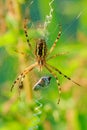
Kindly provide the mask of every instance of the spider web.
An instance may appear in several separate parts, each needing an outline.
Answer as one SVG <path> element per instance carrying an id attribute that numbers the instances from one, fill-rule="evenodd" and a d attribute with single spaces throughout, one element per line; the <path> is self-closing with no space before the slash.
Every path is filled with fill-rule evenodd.
<path id="1" fill-rule="evenodd" d="M 45 35 L 47 39 L 49 34 L 49 37 L 53 37 L 51 36 L 56 33 L 57 35 L 58 31 L 58 24 L 52 29 L 52 33 L 48 33 L 47 28 L 49 25 L 50 27 L 51 22 L 54 21 L 53 18 L 53 14 L 55 11 L 55 10 L 52 6 L 52 5 L 55 0 L 52 0 L 50 1 L 48 6 L 50 7 L 49 14 L 47 14 L 45 20 L 44 19 L 44 24 L 43 29 L 44 27 L 43 31 L 44 31 L 43 35 L 45 38 Z M 87 8 L 83 7 L 82 10 L 80 7 L 80 11 L 79 9 L 74 16 L 69 20 L 70 24 L 67 24 L 69 25 L 64 27 L 64 26 L 63 24 L 62 36 L 63 38 L 65 34 L 66 35 L 68 31 L 71 32 L 75 23 L 76 23 L 83 14 L 87 13 Z M 66 41 L 70 40 L 73 36 L 75 34 L 71 33 L 70 35 L 72 36 L 68 37 L 68 39 Z M 60 21 L 61 24 L 63 20 L 63 17 L 60 17 L 58 21 Z M 38 113 L 32 116 L 38 116 L 39 111 L 41 115 L 41 111 L 38 110 Z M 44 105 L 40 102 L 39 101 L 39 100 L 35 101 L 38 102 L 39 105 Z M 50 38 L 51 40 L 49 41 L 53 40 L 52 41 L 55 39 L 52 40 L 52 38 Z M 40 121 L 39 119 L 37 123 Z M 36 109 L 38 109 L 37 106 Z M 37 126 L 36 126 L 37 128 L 39 127 Z M 76 6 L 77 7 L 80 5 Z"/>
<path id="2" fill-rule="evenodd" d="M 49 39 L 51 39 L 50 41 L 52 44 L 55 39 L 53 39 L 52 35 L 56 35 L 58 32 L 58 24 L 55 24 L 57 25 L 53 27 L 55 28 L 52 28 L 52 32 L 50 34 L 47 30 L 47 27 L 50 26 L 51 22 L 55 25 L 53 17 L 53 13 L 56 13 L 54 12 L 58 10 L 62 14 L 66 13 L 64 11 L 64 10 L 57 8 L 59 9 L 53 8 L 53 3 L 54 5 L 56 1 L 56 3 L 59 2 L 59 0 L 51 0 L 48 5 L 49 9 L 50 7 L 49 12 L 46 16 L 44 20 L 43 31 L 45 33 L 41 34 L 45 37 L 45 35 L 47 40 L 48 36 L 49 33 Z M 71 16 L 73 14 L 73 16 L 69 21 L 68 23 L 71 23 L 69 24 L 68 25 L 64 27 L 64 21 L 63 16 L 60 16 L 59 20 L 58 18 L 58 23 L 60 20 L 61 25 L 63 25 L 62 36 L 63 37 L 69 32 L 67 31 L 71 32 L 69 36 L 65 37 L 67 38 L 66 42 L 70 40 L 70 38 L 71 40 L 74 34 L 73 32 L 72 34 L 72 30 L 75 24 L 83 14 L 87 13 L 87 8 L 85 7 L 80 7 L 76 12 L 75 14 L 74 14 L 72 13 L 76 11 L 71 12 Z M 64 2 L 64 3 L 66 7 L 67 2 L 71 2 L 71 7 L 73 7 L 72 2 L 72 0 L 71 1 L 65 0 L 67 1 L 60 1 L 61 2 L 57 4 L 60 4 L 60 8 L 62 4 L 63 5 L 62 3 Z M 34 0 L 30 2 L 29 0 L 29 5 L 26 5 L 27 9 L 28 8 L 33 5 L 35 1 Z M 76 5 L 75 8 L 77 8 L 81 5 L 78 4 L 78 2 L 74 5 Z M 37 16 L 38 18 L 38 13 Z M 69 14 L 68 17 L 70 16 Z M 64 40 L 64 42 L 63 45 L 65 42 Z M 67 16 L 66 14 L 65 16 Z"/>
<path id="3" fill-rule="evenodd" d="M 83 6 L 84 7 L 81 7 L 80 9 L 79 6 L 81 6 L 77 3 L 79 3 L 78 1 L 75 5 L 75 7 L 72 5 L 74 5 L 74 1 L 70 0 L 72 1 L 64 0 L 66 1 L 62 0 L 64 1 L 54 0 L 50 0 L 50 2 L 48 4 L 49 9 L 49 13 L 45 16 L 43 26 L 41 23 L 40 25 L 40 21 L 42 23 L 39 15 L 40 15 L 35 7 L 35 4 L 37 3 L 35 3 L 37 1 L 38 10 L 40 10 L 40 6 L 39 8 L 40 5 L 38 5 L 38 1 L 36 0 L 36 1 L 34 0 L 32 0 L 27 2 L 28 4 L 24 6 L 27 8 L 27 9 L 33 6 L 34 6 L 32 9 L 36 11 L 33 13 L 34 17 L 38 17 L 34 19 L 36 19 L 36 24 L 37 22 L 39 26 L 37 26 L 38 33 L 39 31 L 40 33 L 42 36 L 42 37 L 46 39 L 47 43 L 51 42 L 52 43 L 53 43 L 55 39 L 52 38 L 52 35 L 56 36 L 57 32 L 58 34 L 58 30 L 59 26 L 58 28 L 59 22 L 62 26 L 62 37 L 66 35 L 66 34 L 70 36 L 70 37 L 67 36 L 67 39 L 71 39 L 75 34 L 74 33 L 73 27 L 75 30 L 74 26 L 82 15 L 86 13 L 87 9 L 87 8 Z M 73 8 L 79 8 L 76 11 L 76 14 L 75 11 L 73 11 L 72 12 L 70 8 L 70 11 L 71 15 L 73 15 L 72 17 L 69 15 L 62 16 L 61 15 L 61 14 L 65 14 L 65 12 L 62 8 L 61 10 L 61 6 L 64 6 L 65 3 L 65 7 L 64 8 L 66 7 L 67 3 L 69 3 L 68 5 L 72 6 L 70 7 L 72 8 L 75 9 Z M 58 12 L 58 23 L 56 23 L 54 22 L 54 18 L 53 14 L 55 14 L 55 12 Z M 49 32 L 48 27 L 48 26 L 52 25 L 53 22 L 54 28 L 53 26 L 52 31 Z M 64 18 L 62 17 L 67 17 L 69 20 L 68 19 L 68 23 L 66 19 L 66 23 L 64 23 Z M 36 26 L 34 26 L 35 24 L 35 22 L 33 23 L 32 24 L 31 28 Z M 58 7 L 60 8 L 56 8 L 55 4 L 57 4 L 58 2 Z M 69 16 L 72 18 L 69 19 Z M 70 32 L 70 35 L 69 34 Z"/>
<path id="4" fill-rule="evenodd" d="M 71 32 L 69 31 L 73 30 L 74 23 L 75 25 L 76 23 L 79 19 L 80 17 L 86 13 L 87 13 L 87 8 L 83 6 L 84 7 L 79 8 L 77 7 L 81 7 L 80 6 L 77 2 L 76 7 L 77 8 L 79 9 L 76 10 L 76 13 L 73 11 L 71 11 L 71 15 L 72 15 L 74 16 L 72 17 L 70 15 L 67 15 L 66 14 L 66 18 L 69 19 L 69 17 L 70 16 L 71 18 L 72 19 L 68 20 L 68 24 L 69 23 L 67 26 L 63 25 L 67 23 L 63 23 L 65 22 L 63 17 L 65 17 L 60 15 L 60 14 L 64 14 L 65 13 L 61 10 L 59 9 L 61 8 L 57 9 L 59 13 L 59 17 L 58 22 L 62 25 L 63 29 L 62 32 L 62 36 L 65 35 L 68 31 Z M 53 28 L 51 33 L 48 34 L 51 36 L 53 35 L 51 34 L 55 34 L 56 30 L 58 34 L 58 26 L 60 24 L 55 25 L 57 26 L 53 26 L 55 27 Z M 71 1 L 73 0 L 69 1 L 65 0 L 67 1 L 60 1 L 59 3 L 64 3 L 62 2 L 67 3 L 68 2 L 72 4 L 73 3 L 75 3 Z M 53 16 L 51 16 L 51 21 L 55 22 L 54 21 L 53 18 L 52 20 Z M 56 9 L 54 8 L 55 9 L 52 8 L 52 11 L 53 9 L 55 14 Z M 74 10 L 74 8 L 75 7 L 71 6 L 73 9 Z M 52 22 L 47 23 L 49 24 Z M 52 12 L 51 15 L 53 14 Z M 61 5 L 63 4 L 59 4 Z M 70 33 L 72 35 L 71 33 L 73 32 Z"/>

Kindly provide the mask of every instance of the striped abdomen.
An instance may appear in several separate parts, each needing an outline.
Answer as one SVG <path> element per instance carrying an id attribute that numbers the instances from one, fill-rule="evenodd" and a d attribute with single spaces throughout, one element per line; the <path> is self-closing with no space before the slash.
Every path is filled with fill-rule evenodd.
<path id="1" fill-rule="evenodd" d="M 45 63 L 45 59 L 47 51 L 46 44 L 45 40 L 41 39 L 36 43 L 36 47 L 35 52 L 36 58 L 37 60 L 39 65 L 43 65 Z"/>

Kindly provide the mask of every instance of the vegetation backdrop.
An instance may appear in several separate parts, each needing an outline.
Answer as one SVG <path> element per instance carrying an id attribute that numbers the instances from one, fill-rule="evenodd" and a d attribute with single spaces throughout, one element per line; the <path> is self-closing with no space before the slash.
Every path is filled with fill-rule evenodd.
<path id="1" fill-rule="evenodd" d="M 54 1 L 47 0 L 41 1 L 43 0 L 32 0 L 34 1 L 28 0 L 0 0 L 0 130 L 32 130 L 87 130 L 87 0 L 52 0 Z M 23 26 L 25 17 L 29 18 L 28 19 L 28 24 L 27 29 L 30 41 L 34 49 L 37 39 L 42 37 L 46 32 L 45 36 L 48 48 L 48 52 L 54 42 L 57 36 L 59 29 L 59 24 L 63 25 L 62 26 L 62 34 L 54 50 L 51 55 L 58 53 L 62 53 L 69 52 L 64 55 L 60 56 L 49 61 L 49 63 L 59 69 L 65 74 L 69 76 L 81 85 L 81 87 L 77 86 L 70 81 L 69 81 L 62 76 L 56 73 L 59 79 L 61 86 L 62 90 L 60 104 L 57 104 L 58 97 L 58 93 L 57 84 L 55 79 L 44 67 L 42 72 L 39 72 L 37 68 L 35 69 L 27 75 L 24 81 L 24 87 L 19 94 L 18 90 L 18 86 L 15 86 L 12 92 L 10 90 L 11 86 L 18 75 L 28 66 L 35 62 L 33 59 L 31 52 L 35 50 L 31 50 L 30 50 L 27 44 Z M 32 90 L 33 85 L 43 76 L 52 76 L 51 82 L 47 88 L 39 90 L 37 93 Z M 44 33 L 44 26 L 43 28 L 44 23 L 47 19 L 47 15 L 50 16 L 48 20 L 49 23 Z M 24 54 L 20 54 L 21 51 Z"/>

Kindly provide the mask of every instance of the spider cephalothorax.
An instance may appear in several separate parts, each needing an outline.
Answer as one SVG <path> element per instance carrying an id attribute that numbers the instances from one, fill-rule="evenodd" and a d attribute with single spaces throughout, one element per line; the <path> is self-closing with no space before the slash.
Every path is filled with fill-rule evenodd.
<path id="1" fill-rule="evenodd" d="M 69 77 L 62 73 L 58 68 L 54 67 L 46 62 L 51 59 L 64 54 L 65 53 L 60 54 L 56 54 L 52 56 L 50 56 L 50 54 L 53 50 L 55 48 L 56 44 L 58 41 L 60 37 L 61 33 L 61 25 L 59 25 L 59 28 L 60 30 L 55 41 L 49 51 L 47 53 L 47 47 L 46 43 L 44 39 L 40 39 L 36 42 L 35 53 L 33 54 L 36 60 L 36 62 L 28 67 L 26 68 L 25 69 L 17 78 L 14 82 L 11 88 L 11 92 L 13 88 L 18 82 L 19 89 L 22 85 L 23 87 L 23 81 L 26 75 L 27 74 L 36 67 L 38 66 L 40 69 L 41 72 L 42 68 L 43 67 L 44 67 L 55 77 L 57 84 L 59 92 L 59 96 L 58 103 L 60 102 L 60 98 L 61 90 L 60 84 L 58 78 L 56 74 L 56 72 L 60 74 L 61 75 L 62 75 L 69 80 L 70 80 L 77 85 L 80 86 L 80 85 Z M 24 22 L 24 30 L 27 41 L 28 44 L 30 49 L 33 50 L 31 49 L 32 47 L 28 37 L 27 30 L 27 25 L 26 27 L 27 22 L 26 24 L 27 19 L 25 19 Z"/>

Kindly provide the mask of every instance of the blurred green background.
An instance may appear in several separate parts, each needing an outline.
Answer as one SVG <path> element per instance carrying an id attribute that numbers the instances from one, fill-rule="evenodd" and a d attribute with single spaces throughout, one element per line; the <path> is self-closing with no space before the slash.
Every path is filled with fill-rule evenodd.
<path id="1" fill-rule="evenodd" d="M 26 66 L 30 65 L 36 61 L 33 59 L 31 51 L 33 52 L 35 50 L 30 50 L 27 44 L 23 26 L 24 18 L 27 17 L 28 19 L 28 27 L 27 31 L 33 48 L 35 48 L 35 43 L 37 39 L 42 37 L 44 33 L 43 25 L 47 15 L 50 13 L 50 8 L 49 4 L 50 0 L 32 0 L 34 1 L 28 0 L 0 0 L 0 130 L 45 130 L 87 130 L 87 0 L 54 0 L 51 6 L 53 10 L 51 19 L 46 29 L 46 34 L 45 38 L 48 46 L 48 51 L 54 42 L 57 36 L 59 29 L 58 24 L 60 23 L 62 26 L 62 34 L 58 43 L 51 55 L 58 53 L 68 52 L 66 55 L 60 56 L 49 61 L 49 63 L 59 69 L 65 74 L 69 76 L 74 80 L 80 84 L 81 84 L 81 87 L 77 86 L 70 81 L 69 81 L 62 76 L 57 73 L 61 86 L 62 90 L 60 104 L 57 104 L 58 97 L 58 93 L 57 84 L 55 79 L 44 67 L 42 72 L 39 72 L 37 68 L 30 72 L 26 77 L 24 81 L 24 87 L 19 96 L 18 86 L 14 86 L 13 92 L 10 91 L 11 86 L 18 75 L 24 70 Z M 38 81 L 40 77 L 46 75 L 52 77 L 49 87 L 48 87 L 37 92 L 33 92 L 32 89 L 33 85 Z M 24 52 L 24 55 L 23 55 L 15 51 Z"/>

